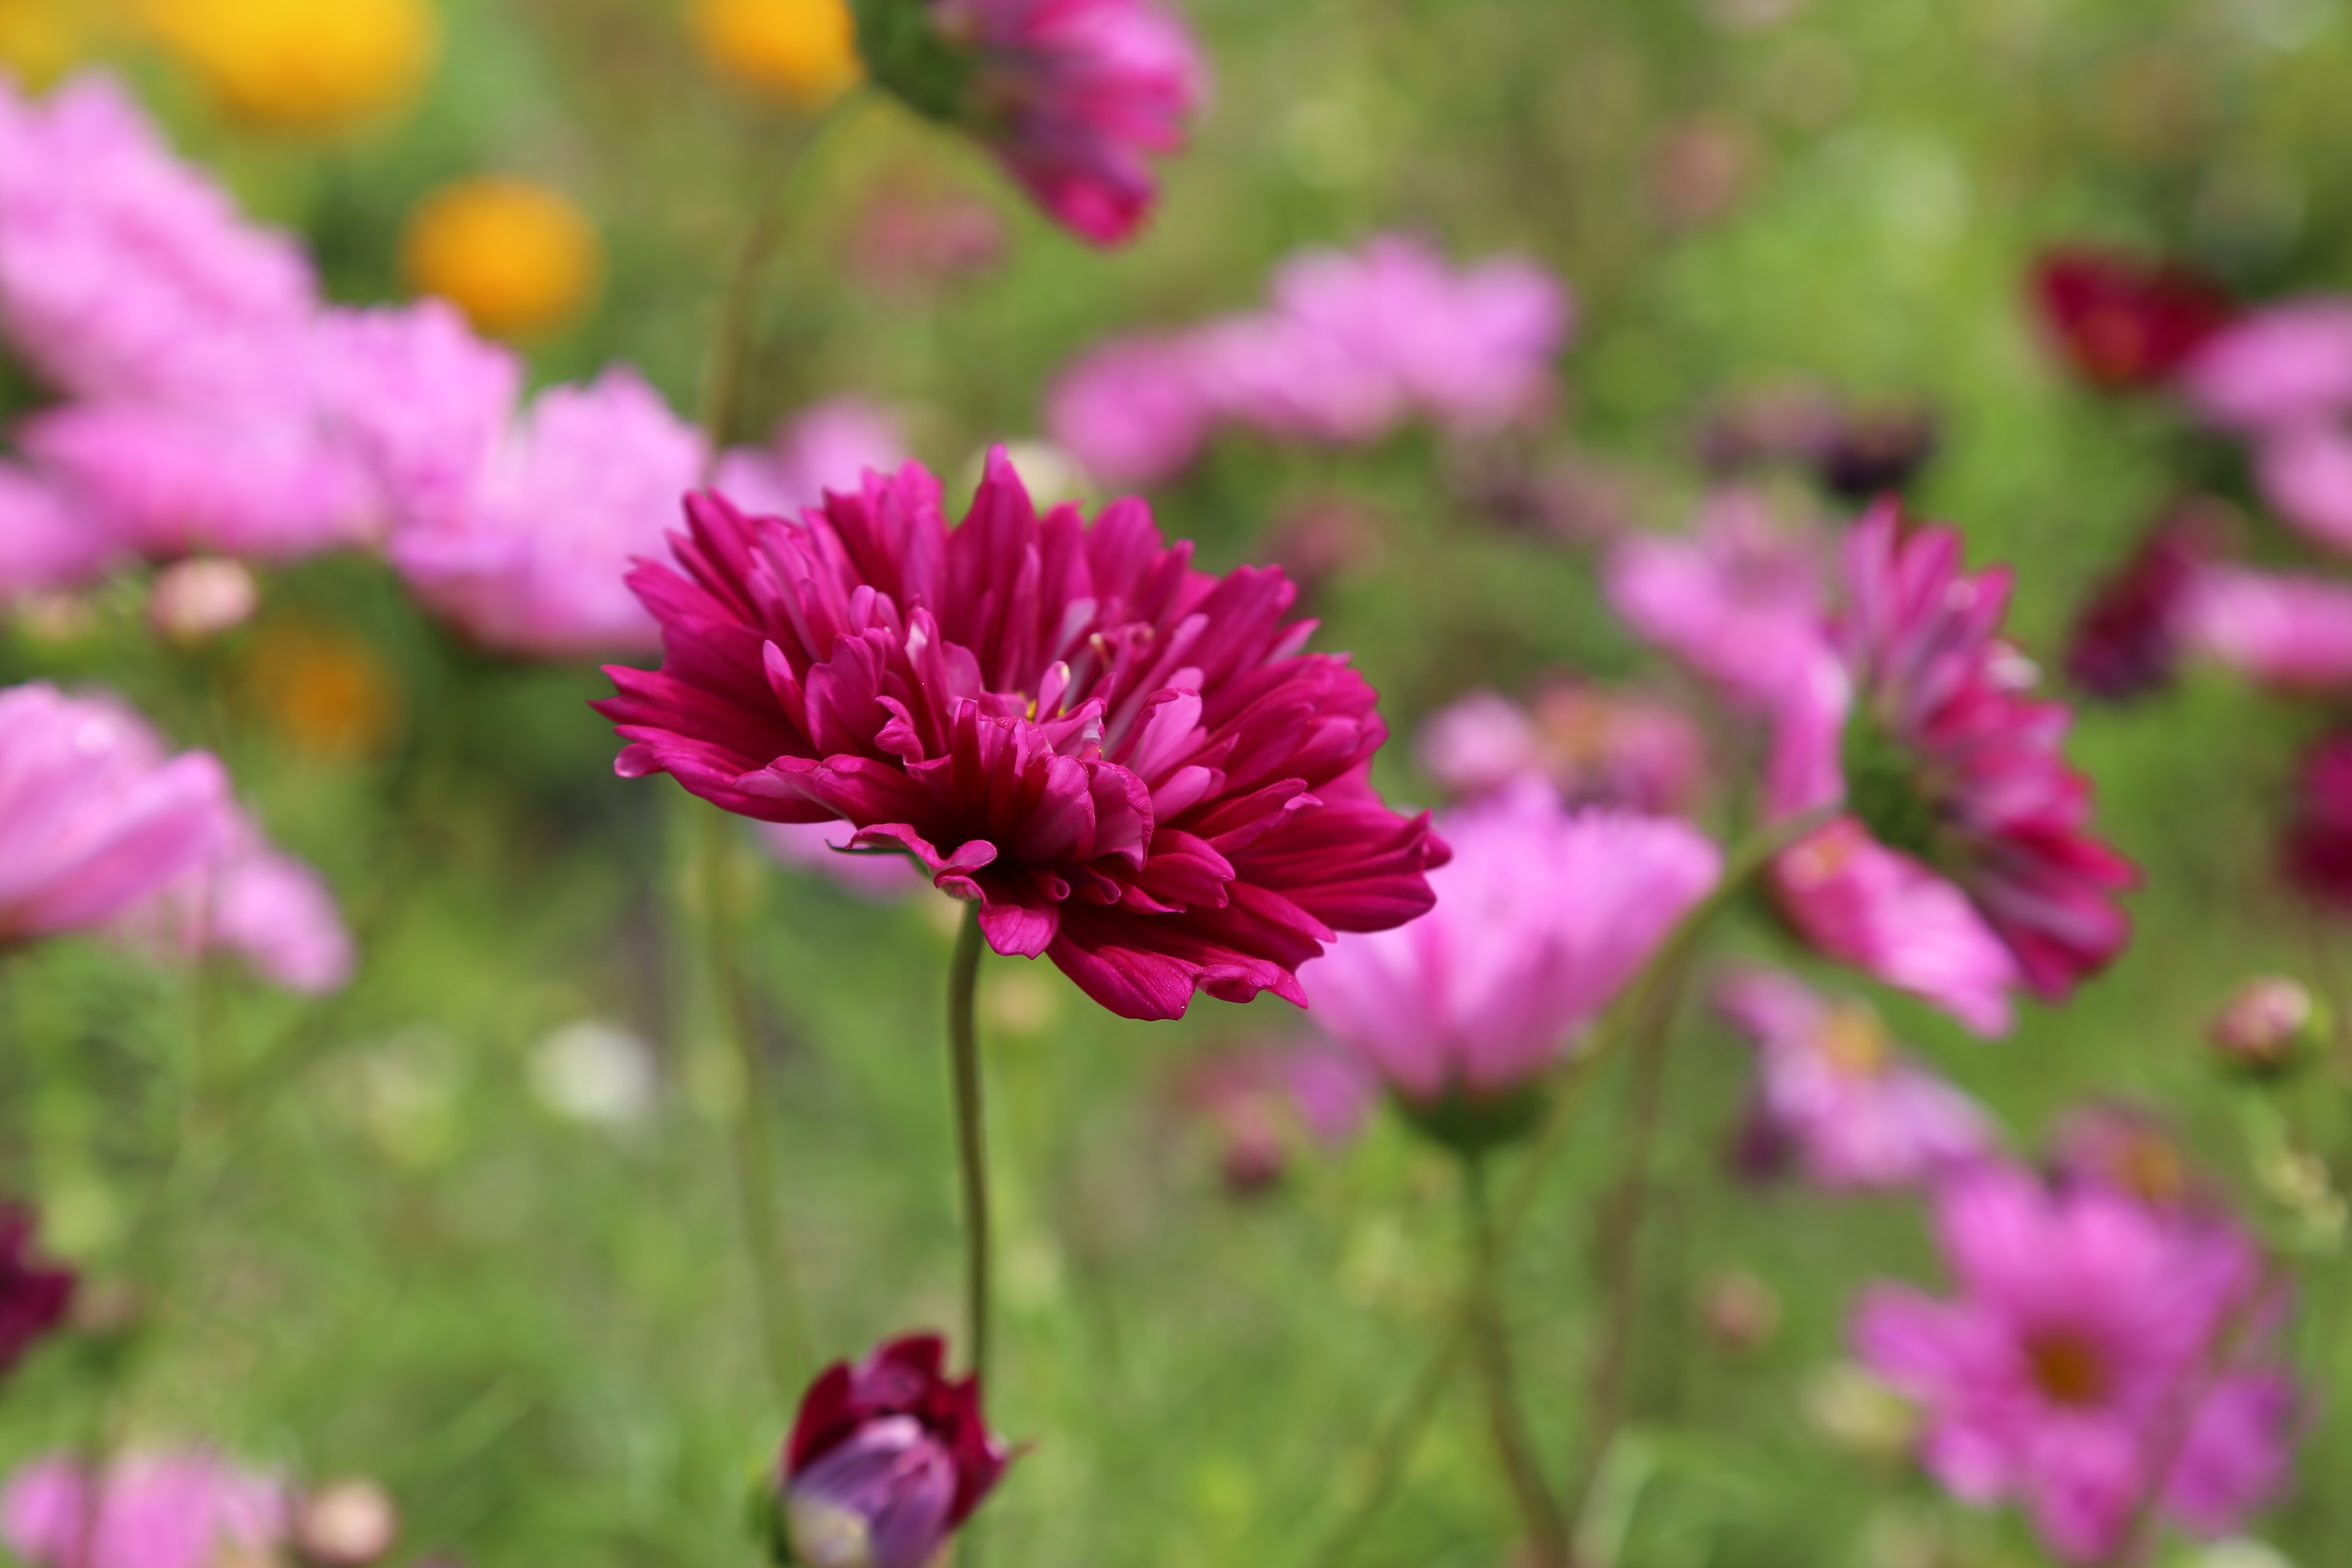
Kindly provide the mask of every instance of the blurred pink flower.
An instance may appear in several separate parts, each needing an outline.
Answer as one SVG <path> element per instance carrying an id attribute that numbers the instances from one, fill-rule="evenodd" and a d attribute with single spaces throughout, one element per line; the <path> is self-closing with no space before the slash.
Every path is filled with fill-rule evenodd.
<path id="1" fill-rule="evenodd" d="M 2089 834 L 2090 784 L 2066 764 L 2060 749 L 2071 716 L 2063 705 L 2023 697 L 2032 668 L 1996 635 L 2008 604 L 2008 572 L 1963 573 L 1958 532 L 1937 524 L 1907 531 L 1898 505 L 1885 502 L 1856 524 L 1844 548 L 1848 606 L 1837 632 L 1838 665 L 1814 664 L 1785 696 L 1767 784 L 1768 810 L 1782 819 L 1843 800 L 1851 815 L 1782 857 L 1773 880 L 1785 911 L 1824 952 L 1940 1001 L 1974 1027 L 1992 1033 L 2006 1026 L 2006 1006 L 1990 1005 L 1996 970 L 1977 935 L 1951 918 L 1908 933 L 1894 908 L 1942 902 L 1924 884 L 1940 879 L 1958 890 L 2013 962 L 2016 981 L 2053 1002 L 2114 958 L 2130 930 L 2113 896 L 2136 879 L 2130 864 Z M 1933 992 L 1918 984 L 1921 969 L 1944 972 Z M 1870 849 L 1901 858 L 1890 867 Z"/>
<path id="2" fill-rule="evenodd" d="M 2191 601 L 2226 530 L 2226 504 L 2193 496 L 2176 505 L 2147 535 L 2122 568 L 2097 585 L 2075 618 L 2065 654 L 2065 673 L 2081 690 L 2104 700 L 2123 701 L 2168 686 L 2189 629 Z"/>
<path id="3" fill-rule="evenodd" d="M 1222 1143 L 1221 1170 L 1228 1188 L 1237 1194 L 1256 1193 L 1281 1178 L 1306 1137 L 1334 1146 L 1355 1136 L 1370 1112 L 1380 1086 L 1355 1053 L 1320 1042 L 1223 1049 L 1198 1058 L 1188 1068 L 1179 1089 L 1184 1103 L 1217 1134 Z"/>
<path id="4" fill-rule="evenodd" d="M 2047 1167 L 2051 1182 L 2060 1189 L 2095 1188 L 2138 1205 L 2165 1218 L 2194 1224 L 2231 1225 L 2220 1185 L 2197 1162 L 2166 1121 L 2155 1113 L 2126 1102 L 2102 1099 L 2067 1110 L 2050 1137 Z"/>
<path id="5" fill-rule="evenodd" d="M 1710 495 L 1690 536 L 1632 535 L 1620 542 L 1606 563 L 1605 584 L 1612 605 L 1638 636 L 1673 654 L 1745 708 L 1767 712 L 1777 707 L 1824 647 L 1826 549 L 1811 532 L 1782 527 L 1759 492 L 1727 488 Z"/>
<path id="6" fill-rule="evenodd" d="M 2253 473 L 2263 499 L 2279 515 L 2316 542 L 2340 552 L 2352 552 L 2352 429 L 2337 422 L 2290 426 L 2259 437 Z"/>
<path id="7" fill-rule="evenodd" d="M 1992 1125 L 1977 1102 L 1894 1047 L 1878 1016 L 1860 1001 L 1828 1002 L 1790 974 L 1761 969 L 1743 969 L 1726 977 L 1715 990 L 1716 1007 L 1760 1047 L 1757 1111 L 1775 1140 L 1792 1150 L 1807 1180 L 1831 1189 L 1886 1190 L 1924 1184 L 1990 1155 L 1996 1144 Z"/>
<path id="8" fill-rule="evenodd" d="M 121 551 L 112 537 L 68 502 L 52 483 L 17 465 L 0 460 L 0 602 L 38 591 L 77 586 L 100 575 Z"/>
<path id="9" fill-rule="evenodd" d="M 59 392 L 109 401 L 198 403 L 257 390 L 285 375 L 317 302 L 309 263 L 290 238 L 243 224 L 230 198 L 204 174 L 173 156 L 124 90 L 106 75 L 78 78 L 39 103 L 26 103 L 0 80 L 0 324 L 34 368 Z"/>
<path id="10" fill-rule="evenodd" d="M 1423 765 L 1450 793 L 1465 799 L 1486 795 L 1525 776 L 1546 780 L 1568 804 L 1609 805 L 1652 814 L 1678 814 L 1695 795 L 1704 771 L 1703 740 L 1690 719 L 1668 705 L 1636 692 L 1613 691 L 1572 679 L 1550 679 L 1538 687 L 1532 712 L 1490 691 L 1474 692 L 1425 721 L 1417 748 Z"/>
<path id="11" fill-rule="evenodd" d="M 723 454 L 716 472 L 715 487 L 750 514 L 793 517 L 803 508 L 821 506 L 826 490 L 855 491 L 866 472 L 893 473 L 908 456 L 903 425 L 893 411 L 864 397 L 842 396 L 817 404 L 779 424 L 765 447 L 731 449 Z"/>
<path id="12" fill-rule="evenodd" d="M 1449 793 L 1463 799 L 1486 795 L 1525 778 L 1542 776 L 1544 763 L 1542 747 L 1531 715 L 1518 704 L 1491 690 L 1471 692 L 1425 719 L 1417 737 L 1416 753 L 1423 767 Z"/>
<path id="13" fill-rule="evenodd" d="M 2352 684 L 2352 584 L 2296 574 L 2273 573 L 2231 564 L 2216 564 L 2198 572 L 2181 606 L 2181 637 L 2189 647 L 2264 684 L 2289 689 L 2330 689 Z"/>
<path id="14" fill-rule="evenodd" d="M 1685 823 L 1601 811 L 1570 814 L 1540 785 L 1514 789 L 1445 815 L 1440 826 L 1454 858 L 1429 875 L 1438 903 L 1430 912 L 1393 930 L 1345 937 L 1299 973 L 1313 1022 L 1327 1034 L 1360 1052 L 1402 1098 L 1422 1105 L 1498 1100 L 1528 1085 L 1563 1055 L 1573 1033 L 1597 1016 L 1676 922 L 1713 886 L 1721 867 L 1717 847 Z"/>
<path id="15" fill-rule="evenodd" d="M 473 502 L 457 512 L 394 531 L 389 557 L 424 604 L 489 650 L 529 657 L 646 652 L 658 646 L 658 631 L 625 581 L 632 561 L 662 555 L 679 499 L 695 482 L 701 460 L 701 441 L 632 370 L 616 365 L 586 387 L 547 390 L 508 437 Z"/>
<path id="16" fill-rule="evenodd" d="M 2151 1492 L 2164 1515 L 2197 1534 L 2224 1534 L 2281 1489 L 2290 1465 L 2297 1398 L 2287 1373 L 2268 1362 L 2264 1345 L 2282 1306 L 2253 1248 L 2235 1230 L 2180 1226 L 2102 1189 L 2053 1192 L 2027 1172 L 1989 1166 L 1952 1180 L 1937 1197 L 1938 1235 L 1960 1294 L 1942 1300 L 1905 1287 L 1877 1286 L 1862 1299 L 1852 1334 L 1865 1365 L 1927 1410 L 1923 1463 L 1955 1496 L 1975 1504 L 2021 1500 L 2051 1551 L 2072 1563 L 2111 1561 Z"/>
<path id="17" fill-rule="evenodd" d="M 1192 336 L 1175 335 L 1118 337 L 1094 347 L 1060 374 L 1049 393 L 1045 418 L 1048 434 L 1094 477 L 1114 485 L 1154 484 L 1181 473 L 1198 456 L 1218 415 L 1200 375 L 1200 351 Z"/>
<path id="18" fill-rule="evenodd" d="M 759 839 L 776 860 L 787 866 L 818 872 L 855 897 L 874 901 L 891 901 L 908 897 L 929 886 L 929 879 L 910 857 L 901 854 L 845 851 L 856 830 L 839 822 L 802 823 L 758 823 Z"/>
<path id="19" fill-rule="evenodd" d="M 218 846 L 227 795 L 227 776 L 211 754 L 194 751 L 166 760 L 162 741 L 142 719 L 110 697 L 69 698 L 38 682 L 0 690 L 0 944 L 99 926 L 202 862 Z"/>
<path id="20" fill-rule="evenodd" d="M 110 1464 L 93 1500 L 90 1475 L 79 1462 L 59 1456 L 35 1461 L 13 1474 L 0 1498 L 0 1536 L 34 1568 L 217 1568 L 227 1560 L 264 1560 L 286 1537 L 289 1511 L 287 1493 L 278 1482 L 238 1468 L 206 1452 L 132 1454 Z"/>
<path id="21" fill-rule="evenodd" d="M 2313 296 L 2282 302 L 2244 315 L 2208 340 L 2179 372 L 2178 387 L 2193 410 L 2215 427 L 2244 434 L 2260 434 L 2330 420 L 2352 409 L 2352 298 Z"/>
<path id="22" fill-rule="evenodd" d="M 289 990 L 315 994 L 331 992 L 347 984 L 355 963 L 352 943 L 331 893 L 313 868 L 274 849 L 242 807 L 226 804 L 214 850 L 205 859 L 119 916 L 113 923 L 117 933 L 134 944 L 170 957 L 187 959 L 210 952 L 235 952 L 264 978 Z"/>
<path id="23" fill-rule="evenodd" d="M 323 312 L 315 342 L 321 396 L 335 440 L 367 474 L 376 510 L 394 531 L 459 526 L 488 480 L 520 404 L 524 366 L 511 351 L 478 339 L 455 307 L 435 297 L 404 307 Z"/>

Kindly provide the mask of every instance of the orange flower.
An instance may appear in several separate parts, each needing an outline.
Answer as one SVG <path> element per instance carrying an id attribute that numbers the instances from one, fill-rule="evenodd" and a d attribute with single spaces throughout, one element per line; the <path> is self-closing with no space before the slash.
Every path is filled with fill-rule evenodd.
<path id="1" fill-rule="evenodd" d="M 204 79 L 231 114 L 264 127 L 304 132 L 329 132 L 400 107 L 415 95 L 428 73 L 438 45 L 438 18 L 426 0 L 146 0 L 142 15 L 154 37 Z"/>
<path id="2" fill-rule="evenodd" d="M 263 721 L 295 752 L 319 760 L 347 763 L 369 761 L 383 753 L 398 731 L 404 702 L 395 674 L 365 641 L 311 621 L 289 619 L 264 626 L 246 651 L 241 669 L 243 695 Z"/>
<path id="3" fill-rule="evenodd" d="M 482 175 L 453 183 L 428 195 L 411 214 L 404 239 L 404 269 L 415 289 L 441 296 L 458 307 L 482 331 L 500 337 L 528 337 L 564 324 L 581 313 L 594 290 L 601 269 L 600 242 L 585 216 L 564 195 L 534 183 L 504 175 Z"/>
<path id="4" fill-rule="evenodd" d="M 688 23 L 701 54 L 713 71 L 759 91 L 782 96 L 804 110 L 819 109 L 864 79 L 864 67 L 856 50 L 855 23 L 845 0 L 693 0 Z"/>

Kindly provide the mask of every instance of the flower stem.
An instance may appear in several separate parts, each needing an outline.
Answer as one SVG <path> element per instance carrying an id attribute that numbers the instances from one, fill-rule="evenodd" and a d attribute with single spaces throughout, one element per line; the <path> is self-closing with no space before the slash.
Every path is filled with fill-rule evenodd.
<path id="1" fill-rule="evenodd" d="M 982 1087 L 974 1015 L 979 963 L 983 945 L 976 902 L 962 923 L 951 963 L 948 1001 L 948 1021 L 966 1247 L 966 1322 L 969 1363 L 985 1388 L 990 1363 L 992 1331 L 990 1278 L 990 1213 Z"/>
<path id="2" fill-rule="evenodd" d="M 746 1250 L 752 1268 L 764 1359 L 779 1408 L 791 1409 L 798 1392 L 797 1372 L 805 1363 L 808 1334 L 783 1237 L 783 1221 L 777 1201 L 777 1161 L 769 1122 L 772 1102 L 767 1065 L 758 1039 L 751 994 L 742 961 L 731 825 L 728 815 L 716 809 L 703 813 L 703 892 L 707 901 L 706 933 L 713 991 L 722 1031 L 738 1064 L 740 1079 L 733 1110 L 733 1159 Z"/>
<path id="3" fill-rule="evenodd" d="M 1465 1318 L 1497 1453 L 1527 1530 L 1535 1568 L 1570 1568 L 1562 1513 L 1543 1479 L 1542 1469 L 1517 1394 L 1507 1328 L 1500 1303 L 1501 1248 L 1487 1190 L 1484 1158 L 1473 1152 L 1463 1159 L 1463 1185 L 1469 1250 Z"/>

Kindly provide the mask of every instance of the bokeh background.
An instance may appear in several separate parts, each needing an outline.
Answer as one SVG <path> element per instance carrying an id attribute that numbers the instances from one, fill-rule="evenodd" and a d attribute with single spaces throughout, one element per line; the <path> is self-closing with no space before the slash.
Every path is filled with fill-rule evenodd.
<path id="1" fill-rule="evenodd" d="M 1593 549 L 1612 529 L 1681 526 L 1706 484 L 1699 438 L 1729 403 L 1793 384 L 1932 420 L 1937 445 L 1911 498 L 2019 573 L 2018 639 L 2053 671 L 2074 608 L 2186 482 L 2243 496 L 2235 457 L 2162 412 L 2086 393 L 2037 335 L 2024 279 L 2044 246 L 2085 239 L 2187 258 L 2249 300 L 2352 282 L 2352 16 L 2322 0 L 1189 0 L 1216 84 L 1146 237 L 1107 258 L 1047 227 L 978 152 L 873 95 L 844 110 L 792 193 L 750 354 L 745 430 L 843 391 L 899 409 L 917 454 L 967 492 L 986 442 L 1035 439 L 1053 374 L 1101 335 L 1249 308 L 1286 253 L 1404 228 L 1462 258 L 1519 251 L 1573 287 L 1578 323 L 1553 420 L 1475 451 L 1416 433 L 1357 454 L 1300 453 L 1235 437 L 1151 501 L 1211 567 L 1281 558 L 1309 579 L 1320 647 L 1353 650 L 1397 734 L 1473 686 L 1520 691 L 1547 672 L 1675 681 L 1607 612 Z M 181 1277 L 118 1415 L 135 1433 L 204 1437 L 304 1475 L 373 1474 L 401 1500 L 410 1557 L 443 1552 L 485 1568 L 748 1563 L 742 1499 L 786 1420 L 761 1379 L 723 1143 L 740 1079 L 718 1043 L 699 961 L 698 812 L 666 782 L 618 781 L 593 668 L 499 661 L 435 626 L 379 561 L 342 555 L 273 573 L 253 623 L 194 654 L 145 635 L 136 582 L 19 612 L 0 635 L 0 679 L 104 682 L 228 764 L 277 839 L 325 870 L 362 943 L 358 980 L 324 1004 L 169 973 L 91 943 L 21 953 L 0 973 L 0 1117 L 8 1183 L 41 1199 L 50 1245 L 100 1279 L 142 1277 L 195 1009 L 231 1044 L 199 1201 L 169 1238 Z M 1004 1352 L 995 1424 L 1035 1443 L 991 1510 L 991 1550 L 1022 1566 L 1307 1563 L 1366 1475 L 1365 1446 L 1445 1318 L 1454 1257 L 1448 1167 L 1389 1121 L 1238 1197 L 1183 1087 L 1202 1052 L 1303 1031 L 1291 1008 L 1201 1002 L 1181 1026 L 1110 1019 L 1044 965 L 991 959 L 982 980 L 1002 1211 Z M 0 0 L 0 52 L 35 82 L 101 59 L 255 216 L 301 235 L 339 300 L 392 300 L 415 287 L 413 215 L 454 180 L 507 174 L 560 192 L 593 233 L 576 310 L 525 338 L 535 381 L 576 381 L 625 359 L 689 412 L 751 205 L 807 112 L 719 68 L 668 0 L 440 0 L 425 32 L 343 85 L 239 86 L 156 17 L 51 0 Z M 1850 1296 L 1868 1279 L 1937 1277 L 1919 1205 L 1751 1185 L 1728 1168 L 1750 1053 L 1694 1006 L 1677 1037 L 1632 1369 L 1632 1428 L 1602 1479 L 1603 1561 L 1630 1568 L 1990 1568 L 2041 1561 L 2021 1526 L 1959 1510 L 1889 1452 L 1838 1368 Z M 2000 1112 L 2021 1151 L 2086 1096 L 2159 1105 L 2259 1216 L 2273 1110 L 2213 1073 L 2198 1037 L 2232 983 L 2282 966 L 2342 994 L 2346 933 L 2283 889 L 2272 849 L 2299 747 L 2328 717 L 2203 672 L 2147 703 L 2085 711 L 2076 735 L 2109 835 L 2147 870 L 2131 952 L 2063 1012 L 2027 1008 L 2012 1038 L 1983 1044 L 1920 1005 L 1884 999 L 1897 1033 Z M 761 856 L 739 847 L 792 1230 L 821 1349 L 853 1354 L 880 1331 L 954 1320 L 957 1252 L 940 1015 L 952 905 L 870 905 Z M 1538 1436 L 1564 1455 L 1584 1420 L 1589 1263 L 1618 1119 L 1599 1114 L 1538 1212 L 1511 1284 Z M 1507 1518 L 1467 1391 L 1454 1392 L 1359 1560 L 1429 1568 L 1501 1562 Z M 2352 1558 L 2339 1258 L 2322 1247 L 2305 1270 L 2300 1343 L 2322 1379 L 2295 1495 L 2263 1533 L 2304 1568 Z M 39 1360 L 0 1403 L 0 1460 L 78 1438 L 88 1355 Z M 1709 1333 L 1701 1304 L 1735 1270 L 1769 1287 L 1778 1325 L 1752 1348 Z M 1392 800 L 1438 798 L 1402 742 L 1378 770 Z M 2313 1139 L 2340 1135 L 2340 1082 L 2297 1102 Z M 0 414 L 34 405 L 31 378 L 0 367 Z M 1773 949 L 1761 916 L 1740 921 L 1731 945 Z M 1789 472 L 1787 506 L 1832 508 Z"/>

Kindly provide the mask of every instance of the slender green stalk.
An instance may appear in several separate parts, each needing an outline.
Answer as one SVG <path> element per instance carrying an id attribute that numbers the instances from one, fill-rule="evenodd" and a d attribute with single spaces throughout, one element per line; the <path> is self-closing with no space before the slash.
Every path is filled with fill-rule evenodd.
<path id="1" fill-rule="evenodd" d="M 1501 1307 L 1500 1282 L 1502 1255 L 1482 1156 L 1470 1153 L 1462 1162 L 1468 1251 L 1465 1319 L 1497 1453 L 1526 1528 L 1535 1568 L 1570 1568 L 1563 1515 L 1544 1479 L 1541 1466 L 1518 1398 L 1507 1324 Z"/>
<path id="2" fill-rule="evenodd" d="M 715 1001 L 723 1033 L 738 1065 L 740 1081 L 733 1109 L 734 1164 L 745 1244 L 754 1277 L 764 1359 L 780 1408 L 792 1408 L 799 1391 L 798 1373 L 807 1363 L 809 1338 L 786 1244 L 779 1202 L 778 1165 L 770 1123 L 772 1103 L 766 1061 L 759 1043 L 752 998 L 741 955 L 732 826 L 728 815 L 716 809 L 703 813 L 703 892 L 706 902 L 706 934 Z"/>
<path id="3" fill-rule="evenodd" d="M 986 1384 L 992 1342 L 990 1202 L 986 1164 L 985 1122 L 975 1016 L 978 969 L 983 946 L 976 902 L 962 923 L 951 963 L 948 1000 L 948 1022 L 966 1249 L 966 1320 L 969 1364 Z"/>

